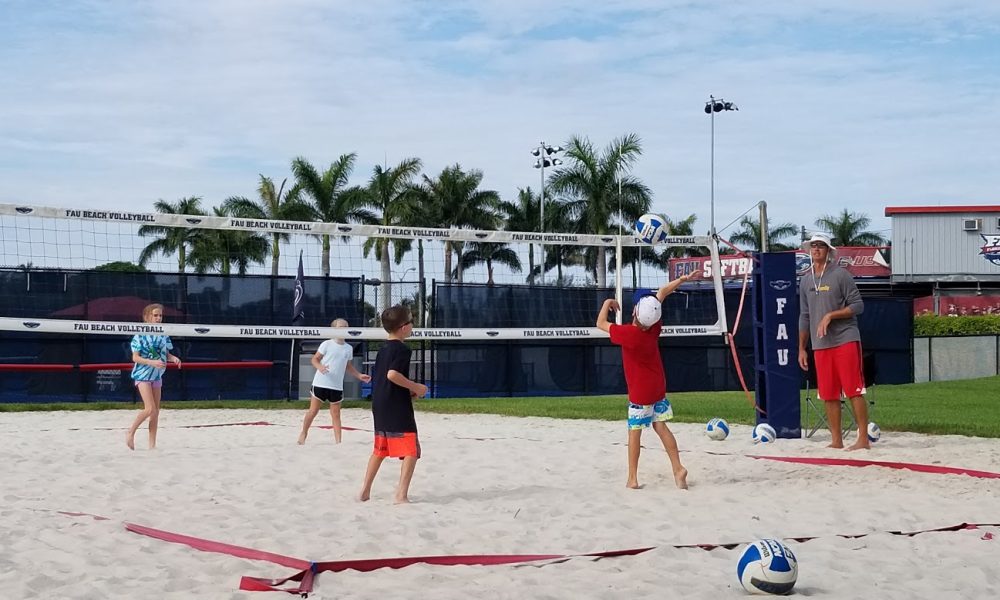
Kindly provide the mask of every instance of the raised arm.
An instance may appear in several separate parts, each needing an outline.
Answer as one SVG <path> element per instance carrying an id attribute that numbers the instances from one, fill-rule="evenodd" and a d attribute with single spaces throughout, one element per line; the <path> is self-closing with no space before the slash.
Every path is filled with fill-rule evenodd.
<path id="1" fill-rule="evenodd" d="M 620 306 L 615 299 L 606 299 L 601 308 L 597 319 L 596 326 L 599 329 L 610 334 L 610 327 L 612 324 L 608 319 L 609 312 L 613 310 L 616 311 L 620 310 Z"/>
<path id="2" fill-rule="evenodd" d="M 662 303 L 668 295 L 672 293 L 683 283 L 690 280 L 694 276 L 700 274 L 700 269 L 679 277 L 665 284 L 659 288 L 656 294 L 657 299 Z"/>

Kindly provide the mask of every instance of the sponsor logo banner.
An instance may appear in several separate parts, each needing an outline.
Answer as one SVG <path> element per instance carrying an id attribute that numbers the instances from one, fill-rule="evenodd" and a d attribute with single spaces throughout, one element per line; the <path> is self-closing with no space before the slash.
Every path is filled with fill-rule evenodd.
<path id="1" fill-rule="evenodd" d="M 888 260 L 888 247 L 842 247 L 837 250 L 836 260 L 839 265 L 847 270 L 855 277 L 890 277 L 891 270 Z M 702 271 L 702 275 L 694 279 L 701 280 L 712 278 L 712 271 L 709 257 L 689 257 L 669 259 L 669 272 L 672 279 L 698 271 Z M 753 272 L 753 262 L 748 256 L 720 256 L 721 278 L 726 279 L 742 279 L 748 272 Z M 810 266 L 809 254 L 799 251 L 795 251 L 796 274 L 800 276 L 806 273 Z M 1000 236 L 990 236 L 997 238 L 997 260 L 1000 261 Z"/>

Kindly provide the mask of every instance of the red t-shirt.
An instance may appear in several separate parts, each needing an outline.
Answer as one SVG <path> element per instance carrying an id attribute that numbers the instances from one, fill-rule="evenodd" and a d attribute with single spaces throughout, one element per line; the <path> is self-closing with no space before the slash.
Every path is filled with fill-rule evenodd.
<path id="1" fill-rule="evenodd" d="M 611 342 L 622 347 L 622 357 L 629 401 L 634 404 L 649 405 L 663 399 L 666 393 L 665 375 L 658 344 L 662 323 L 658 323 L 644 331 L 633 324 L 622 325 L 612 324 L 609 330 Z"/>

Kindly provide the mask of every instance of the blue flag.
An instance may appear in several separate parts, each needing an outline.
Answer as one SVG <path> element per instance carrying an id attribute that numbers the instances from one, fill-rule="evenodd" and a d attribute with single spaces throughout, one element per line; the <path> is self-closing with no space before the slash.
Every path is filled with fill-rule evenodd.
<path id="1" fill-rule="evenodd" d="M 302 257 L 302 252 L 300 249 L 300 254 L 297 273 L 295 280 L 293 309 L 292 314 L 292 325 L 301 325 L 305 319 L 304 306 L 304 277 Z"/>

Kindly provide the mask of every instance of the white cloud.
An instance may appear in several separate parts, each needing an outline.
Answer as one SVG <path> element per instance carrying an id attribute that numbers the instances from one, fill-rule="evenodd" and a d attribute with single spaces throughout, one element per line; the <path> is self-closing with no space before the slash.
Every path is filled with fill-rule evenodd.
<path id="1" fill-rule="evenodd" d="M 989 116 L 999 83 L 995 68 L 1000 7 L 980 2 L 715 2 L 710 12 L 685 2 L 617 1 L 594 6 L 572 2 L 370 2 L 362 3 L 231 1 L 132 4 L 108 0 L 66 14 L 28 7 L 0 32 L 13 42 L 0 51 L 5 91 L 0 102 L 0 196 L 2 200 L 66 206 L 133 207 L 199 194 L 210 204 L 234 194 L 253 196 L 258 172 L 281 179 L 296 155 L 324 165 L 346 151 L 360 154 L 356 181 L 363 182 L 374 164 L 419 156 L 430 174 L 454 162 L 485 171 L 486 184 L 511 197 L 518 186 L 539 185 L 528 150 L 541 139 L 555 144 L 574 134 L 588 135 L 598 146 L 630 130 L 642 135 L 647 153 L 635 170 L 656 192 L 656 208 L 674 215 L 699 214 L 699 227 L 708 228 L 709 119 L 700 109 L 710 92 L 738 102 L 740 112 L 716 116 L 716 221 L 721 226 L 760 200 L 766 200 L 773 219 L 809 225 L 819 213 L 844 207 L 872 215 L 876 229 L 888 228 L 884 205 L 994 202 L 998 125 Z"/>

